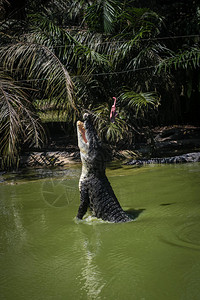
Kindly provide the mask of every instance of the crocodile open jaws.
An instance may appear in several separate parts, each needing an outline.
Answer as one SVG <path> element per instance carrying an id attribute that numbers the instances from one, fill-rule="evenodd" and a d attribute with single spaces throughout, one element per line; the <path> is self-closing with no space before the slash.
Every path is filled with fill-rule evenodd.
<path id="1" fill-rule="evenodd" d="M 105 158 L 104 151 L 102 147 L 92 122 L 90 114 L 83 114 L 84 122 L 79 121 L 77 122 L 78 144 L 80 151 L 81 158 L 82 164 L 82 172 L 80 178 L 79 184 L 80 196 L 80 205 L 78 211 L 77 218 L 81 220 L 89 208 L 93 216 L 100 218 L 105 221 L 114 222 L 112 223 L 129 222 L 134 220 L 125 213 L 121 207 L 107 178 L 105 172 Z"/>

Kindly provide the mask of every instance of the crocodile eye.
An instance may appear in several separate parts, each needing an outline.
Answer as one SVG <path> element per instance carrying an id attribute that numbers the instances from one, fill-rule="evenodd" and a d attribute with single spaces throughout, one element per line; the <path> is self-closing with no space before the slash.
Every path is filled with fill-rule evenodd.
<path id="1" fill-rule="evenodd" d="M 86 112 L 83 116 L 83 119 L 84 121 L 88 119 L 89 118 L 89 114 L 87 113 Z"/>

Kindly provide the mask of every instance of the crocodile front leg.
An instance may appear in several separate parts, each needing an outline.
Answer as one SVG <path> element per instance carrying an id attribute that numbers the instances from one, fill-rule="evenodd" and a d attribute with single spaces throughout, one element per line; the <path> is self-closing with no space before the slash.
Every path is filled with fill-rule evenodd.
<path id="1" fill-rule="evenodd" d="M 77 218 L 82 219 L 85 213 L 86 213 L 89 206 L 89 199 L 88 190 L 84 184 L 81 184 L 80 191 L 80 205 L 78 211 Z"/>

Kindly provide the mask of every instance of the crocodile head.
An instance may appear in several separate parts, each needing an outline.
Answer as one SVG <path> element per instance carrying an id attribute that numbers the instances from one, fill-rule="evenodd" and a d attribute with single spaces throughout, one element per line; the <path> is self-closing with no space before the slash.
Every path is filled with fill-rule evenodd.
<path id="1" fill-rule="evenodd" d="M 84 114 L 83 118 L 85 122 L 78 121 L 77 124 L 78 144 L 80 151 L 81 158 L 82 164 L 82 171 L 85 175 L 89 173 L 95 173 L 95 175 L 102 174 L 100 173 L 105 172 L 105 165 L 104 152 L 99 139 L 96 131 L 92 122 L 91 115 L 89 114 Z"/>

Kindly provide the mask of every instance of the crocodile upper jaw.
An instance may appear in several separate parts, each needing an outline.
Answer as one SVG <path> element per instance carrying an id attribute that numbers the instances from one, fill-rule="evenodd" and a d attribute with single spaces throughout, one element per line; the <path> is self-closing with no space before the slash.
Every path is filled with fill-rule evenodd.
<path id="1" fill-rule="evenodd" d="M 77 122 L 77 127 L 79 134 L 80 132 L 81 137 L 85 144 L 86 143 L 88 142 L 86 136 L 86 130 L 84 126 L 84 123 L 80 121 Z"/>
<path id="2" fill-rule="evenodd" d="M 89 149 L 89 144 L 86 133 L 86 130 L 84 126 L 84 123 L 80 121 L 78 121 L 77 124 L 78 143 L 78 144 L 80 151 L 81 154 L 86 155 L 88 153 Z"/>

